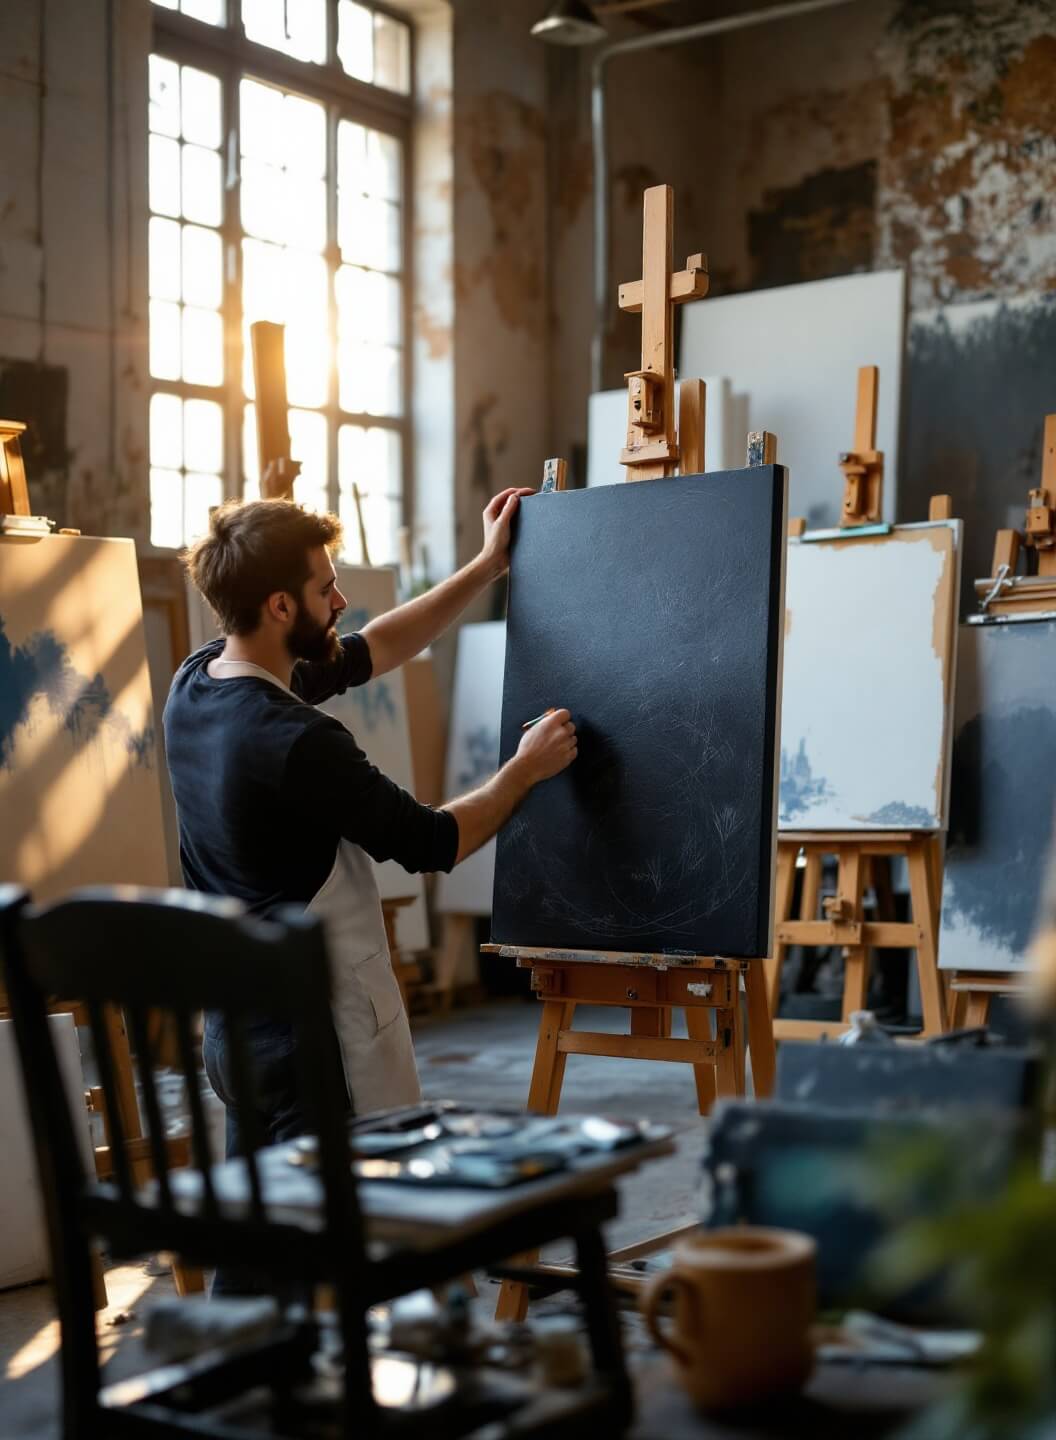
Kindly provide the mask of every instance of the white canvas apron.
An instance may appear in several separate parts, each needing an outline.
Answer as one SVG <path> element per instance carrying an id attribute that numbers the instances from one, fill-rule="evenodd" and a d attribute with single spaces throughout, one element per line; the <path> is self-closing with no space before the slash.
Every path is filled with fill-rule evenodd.
<path id="1" fill-rule="evenodd" d="M 332 1015 L 340 1046 L 346 1082 L 356 1113 L 419 1102 L 421 1094 L 407 1014 L 391 964 L 380 897 L 370 857 L 358 846 L 341 839 L 329 877 L 305 908 L 321 918 L 325 930 L 332 977 Z M 294 694 L 267 670 L 248 662 L 221 661 L 224 676 L 256 676 Z"/>

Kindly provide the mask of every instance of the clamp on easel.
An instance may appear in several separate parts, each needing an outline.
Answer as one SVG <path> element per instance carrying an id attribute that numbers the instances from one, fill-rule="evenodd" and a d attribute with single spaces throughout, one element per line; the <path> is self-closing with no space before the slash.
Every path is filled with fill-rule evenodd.
<path id="1" fill-rule="evenodd" d="M 839 465 L 845 479 L 840 521 L 841 528 L 880 524 L 882 518 L 884 463 L 884 454 L 875 448 L 876 438 L 879 371 L 877 365 L 859 367 L 858 379 L 854 450 L 840 454 Z"/>
<path id="2" fill-rule="evenodd" d="M 981 612 L 985 615 L 999 615 L 1056 611 L 1056 412 L 1044 418 L 1040 485 L 1028 491 L 1023 531 L 1003 529 L 996 533 L 991 576 L 974 582 Z M 1018 574 L 1021 559 L 1025 564 L 1025 574 Z"/>
<path id="3" fill-rule="evenodd" d="M 493 943 L 483 947 L 531 970 L 531 989 L 544 1004 L 527 1106 L 532 1113 L 553 1114 L 558 1111 L 567 1055 L 574 1054 L 679 1062 L 692 1065 L 699 1111 L 706 1114 L 716 1097 L 745 1093 L 745 1060 L 740 988 L 744 982 L 755 1094 L 771 1093 L 775 1062 L 762 959 L 732 960 L 714 956 L 555 949 Z M 673 192 L 670 186 L 648 188 L 644 195 L 642 279 L 619 286 L 619 309 L 642 317 L 641 367 L 628 373 L 628 422 L 626 444 L 620 456 L 628 481 L 653 479 L 704 472 L 705 384 L 699 379 L 681 381 L 676 418 L 673 331 L 673 305 L 704 297 L 709 283 L 704 255 L 691 255 L 684 270 L 672 274 Z M 630 1012 L 629 1033 L 579 1031 L 572 1027 L 577 1006 L 596 1004 L 618 1007 Z M 504 1279 L 495 1318 L 524 1319 L 528 1292 L 521 1280 Z M 749 464 L 776 464 L 776 440 L 765 431 L 749 436 Z M 609 1257 L 610 1265 L 669 1247 L 675 1236 L 670 1232 Z M 543 493 L 560 492 L 566 486 L 566 462 L 553 458 L 544 464 Z M 672 1036 L 673 1009 L 684 1008 L 688 1038 Z M 536 1272 L 544 1279 L 565 1274 L 561 1267 L 539 1266 Z"/>

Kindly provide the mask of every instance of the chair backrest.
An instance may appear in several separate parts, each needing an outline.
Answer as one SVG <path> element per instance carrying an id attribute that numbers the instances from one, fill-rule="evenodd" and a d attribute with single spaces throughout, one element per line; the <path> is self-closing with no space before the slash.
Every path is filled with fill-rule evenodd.
<path id="1" fill-rule="evenodd" d="M 292 909 L 275 922 L 251 919 L 237 902 L 183 892 L 124 888 L 83 890 L 49 907 L 33 908 L 24 889 L 0 886 L 0 944 L 45 1201 L 57 1283 L 68 1269 L 81 1306 L 89 1263 L 86 1236 L 106 1237 L 112 1254 L 127 1256 L 164 1249 L 200 1264 L 247 1264 L 277 1277 L 309 1280 L 325 1249 L 329 1265 L 353 1274 L 363 1265 L 364 1243 L 349 1156 L 344 1098 L 335 1082 L 336 1039 L 330 1015 L 330 978 L 323 933 L 319 920 Z M 259 1152 L 264 1142 L 254 1106 L 246 1016 L 263 1015 L 292 1027 L 305 1128 L 318 1139 L 315 1161 L 322 1190 L 312 1226 L 274 1215 L 262 1184 Z M 114 1175 L 105 1183 L 85 1174 L 47 1020 L 48 1004 L 56 998 L 80 1002 L 88 1016 L 107 1112 Z M 223 1014 L 248 1182 L 238 1205 L 217 1193 L 192 1031 L 193 1018 L 200 1009 Z M 172 1018 L 191 1131 L 191 1165 L 173 1186 L 163 1105 L 155 1074 L 151 1011 Z M 139 1116 L 129 1078 L 123 1016 L 138 1070 L 145 1136 L 131 1138 L 126 1119 Z M 148 1165 L 154 1185 L 136 1184 Z"/>

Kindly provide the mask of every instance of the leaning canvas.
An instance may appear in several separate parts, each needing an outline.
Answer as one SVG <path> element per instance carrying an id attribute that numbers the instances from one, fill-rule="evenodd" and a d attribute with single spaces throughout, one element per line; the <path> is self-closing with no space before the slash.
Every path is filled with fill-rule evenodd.
<path id="1" fill-rule="evenodd" d="M 0 537 L 0 878 L 26 885 L 37 899 L 49 900 L 77 886 L 96 884 L 166 885 L 168 878 L 159 781 L 156 733 L 134 543 L 127 539 L 49 535 Z"/>
<path id="2" fill-rule="evenodd" d="M 940 830 L 946 826 L 960 548 L 960 521 L 895 526 L 889 535 L 809 539 L 789 541 L 781 738 L 780 828 L 789 831 Z"/>
<path id="3" fill-rule="evenodd" d="M 1056 815 L 1056 619 L 962 626 L 959 645 L 950 824 L 944 875 L 939 953 L 940 967 L 962 970 L 1011 971 L 1026 969 L 1028 946 L 1039 917 L 1045 865 Z"/>
<path id="4" fill-rule="evenodd" d="M 751 957 L 767 955 L 771 938 L 777 719 L 783 600 L 786 474 L 782 466 L 763 467 L 533 496 L 518 511 L 512 555 L 500 755 L 504 761 L 517 750 L 523 723 L 551 706 L 569 708 L 579 729 L 579 757 L 564 773 L 537 786 L 497 839 L 492 939 L 518 945 Z"/>
<path id="5" fill-rule="evenodd" d="M 495 621 L 463 625 L 459 632 L 445 774 L 445 799 L 454 799 L 488 780 L 499 767 L 499 738 L 505 646 L 505 622 Z M 487 916 L 491 909 L 494 873 L 495 841 L 491 840 L 448 873 L 437 876 L 436 907 L 439 913 Z"/>

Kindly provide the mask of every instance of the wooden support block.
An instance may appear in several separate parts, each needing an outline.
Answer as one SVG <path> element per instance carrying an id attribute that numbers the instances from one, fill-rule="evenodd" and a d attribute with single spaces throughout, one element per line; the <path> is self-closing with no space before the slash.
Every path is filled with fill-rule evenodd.
<path id="1" fill-rule="evenodd" d="M 687 257 L 685 269 L 671 274 L 669 285 L 669 297 L 672 304 L 682 303 L 706 297 L 709 287 L 707 257 L 702 253 Z M 641 313 L 643 302 L 643 286 L 641 280 L 621 284 L 618 288 L 618 304 L 621 312 L 633 314 Z"/>
<path id="2" fill-rule="evenodd" d="M 1013 529 L 1004 529 L 996 532 L 991 574 L 996 577 L 1003 566 L 1007 566 L 1008 574 L 1015 575 L 1018 565 L 1021 537 L 1019 532 Z"/>
<path id="3" fill-rule="evenodd" d="M 747 452 L 746 465 L 750 467 L 777 464 L 777 436 L 769 432 L 749 432 L 747 439 Z"/>
<path id="4" fill-rule="evenodd" d="M 929 521 L 935 522 L 953 519 L 953 506 L 952 497 L 947 494 L 938 494 L 930 497 L 929 506 Z"/>
<path id="5" fill-rule="evenodd" d="M 679 387 L 679 418 L 678 441 L 681 474 L 686 475 L 705 473 L 706 386 L 702 380 L 681 380 Z"/>
<path id="6" fill-rule="evenodd" d="M 800 538 L 805 534 L 807 521 L 805 517 L 791 517 L 788 521 L 788 529 L 787 531 L 789 538 Z"/>
<path id="7" fill-rule="evenodd" d="M 25 423 L 0 419 L 0 515 L 31 515 L 30 501 L 21 447 L 21 438 L 26 428 Z"/>

